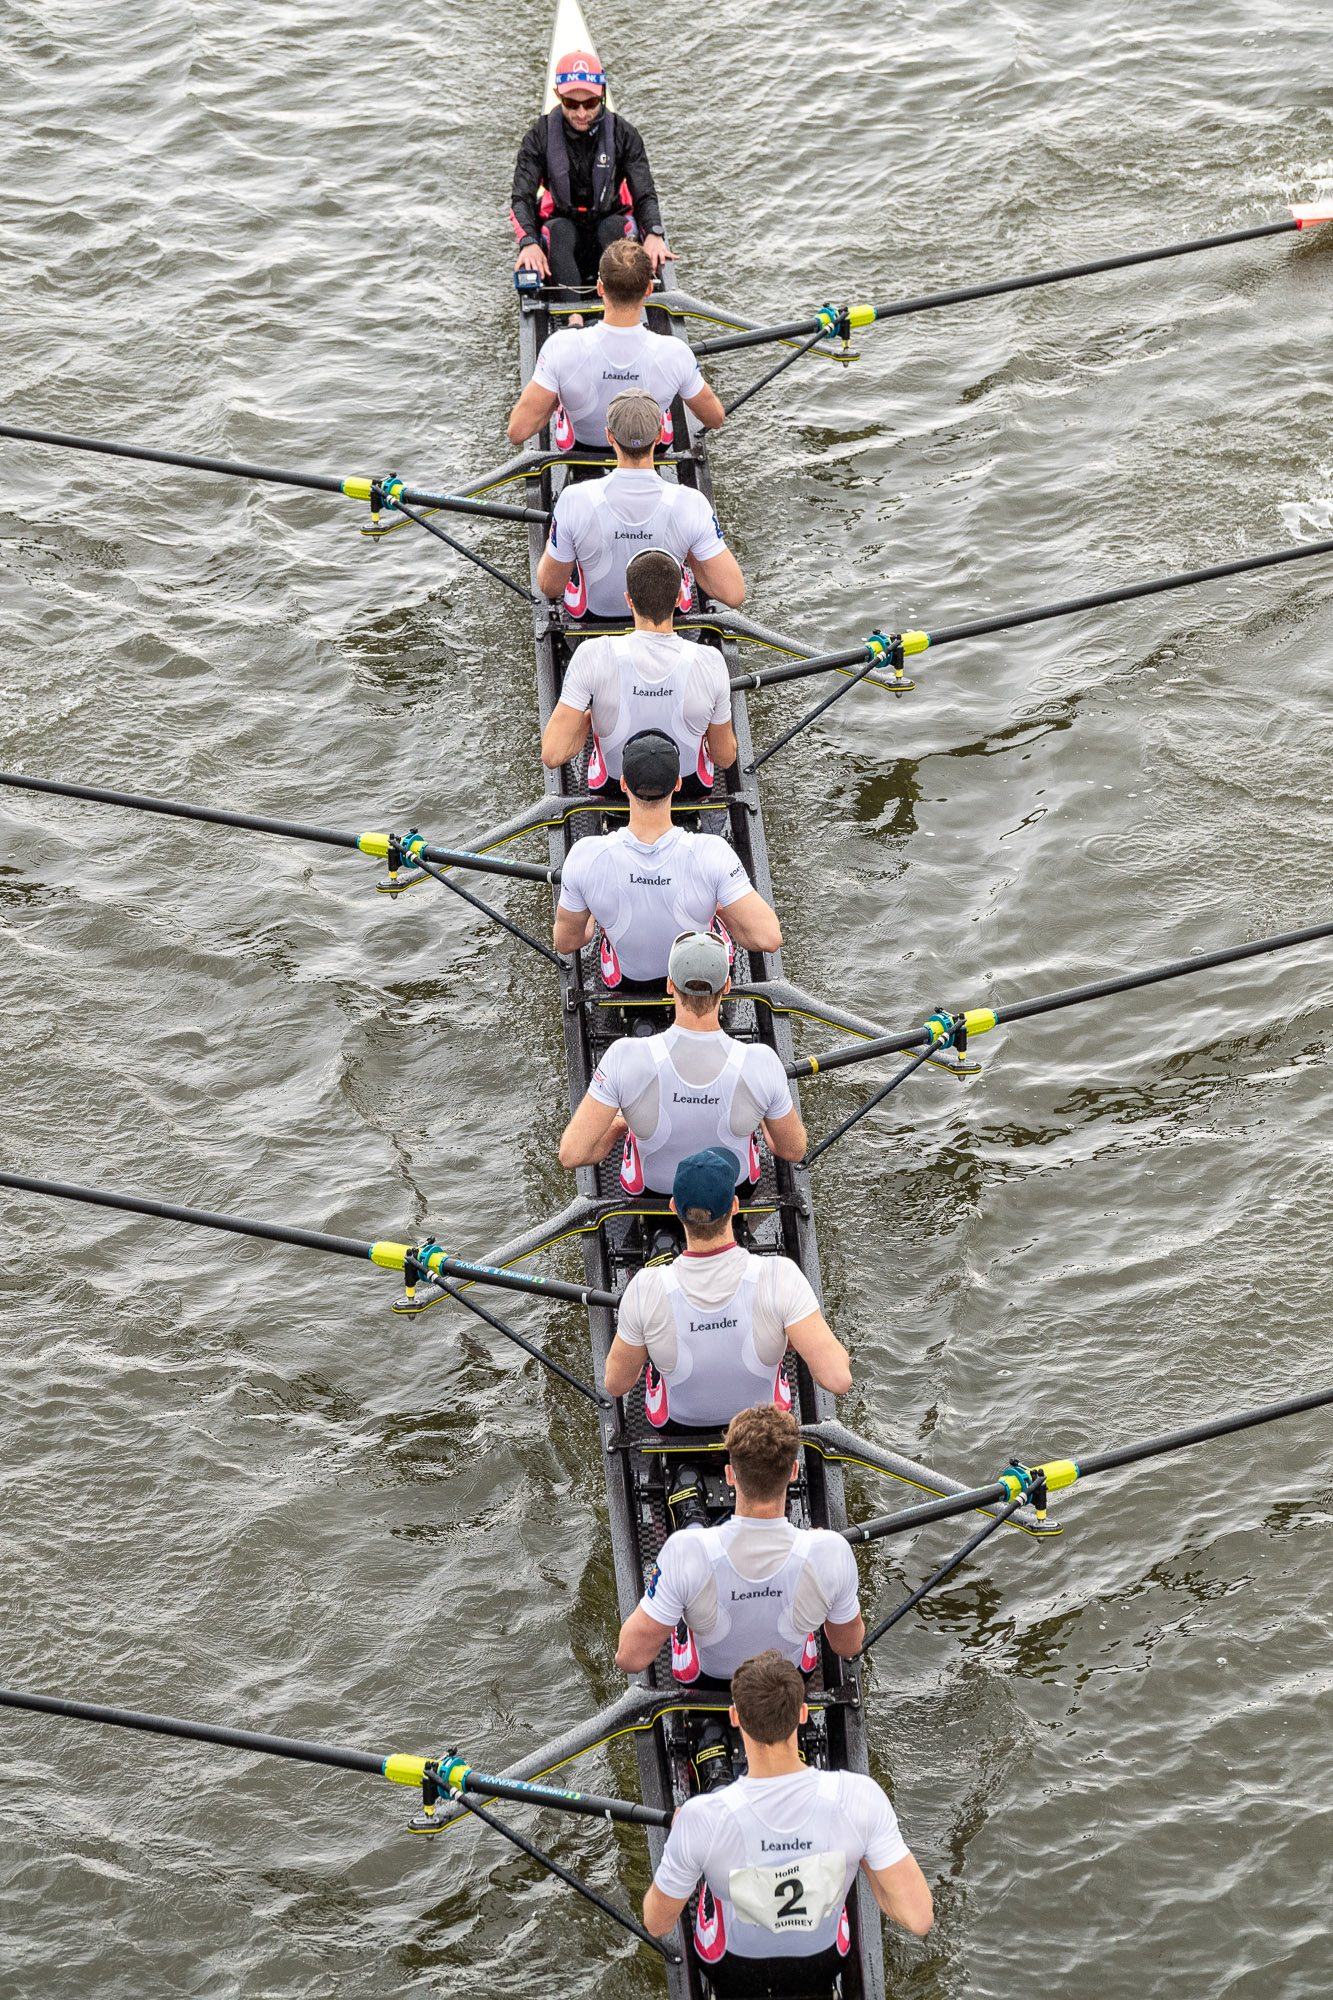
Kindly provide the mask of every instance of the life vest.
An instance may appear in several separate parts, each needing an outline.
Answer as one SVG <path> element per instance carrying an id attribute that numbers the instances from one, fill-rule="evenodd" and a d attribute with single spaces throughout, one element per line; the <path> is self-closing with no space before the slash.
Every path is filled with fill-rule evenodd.
<path id="1" fill-rule="evenodd" d="M 627 189 L 617 188 L 616 159 L 616 115 L 608 109 L 602 112 L 600 140 L 593 167 L 593 202 L 590 210 L 577 208 L 572 204 L 565 116 L 558 106 L 548 114 L 546 146 L 547 182 L 552 201 L 552 213 L 568 217 L 590 214 L 599 218 L 617 209 L 627 210 L 630 204 L 623 198 Z"/>

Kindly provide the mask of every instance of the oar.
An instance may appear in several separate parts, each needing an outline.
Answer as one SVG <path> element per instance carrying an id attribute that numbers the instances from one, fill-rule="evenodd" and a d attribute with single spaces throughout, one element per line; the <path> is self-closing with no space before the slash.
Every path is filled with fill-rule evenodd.
<path id="1" fill-rule="evenodd" d="M 266 833 L 289 839 L 359 851 L 376 859 L 390 858 L 396 849 L 402 863 L 411 866 L 423 859 L 442 865 L 555 885 L 560 881 L 560 870 L 427 844 L 416 831 L 403 836 L 376 832 L 344 833 L 312 825 L 63 781 L 0 771 L 0 785 L 33 792 L 75 798 L 148 813 Z"/>
<path id="2" fill-rule="evenodd" d="M 787 1065 L 788 1077 L 810 1077 L 882 1056 L 920 1047 L 965 1047 L 969 1036 L 989 1031 L 1000 1024 L 1029 1018 L 1134 989 L 1297 946 L 1333 935 L 1332 922 L 1265 938 L 995 1008 L 968 1010 L 956 1016 L 940 1011 L 923 1026 L 900 1034 L 844 1045 L 816 1056 L 802 1058 Z"/>
<path id="3" fill-rule="evenodd" d="M 0 1186 L 38 1195 L 151 1216 L 183 1224 L 268 1240 L 372 1263 L 381 1268 L 400 1271 L 413 1282 L 449 1277 L 528 1295 L 543 1296 L 615 1309 L 619 1302 L 616 1294 L 552 1278 L 536 1277 L 453 1257 L 433 1240 L 414 1246 L 386 1240 L 367 1241 L 70 1184 L 0 1170 Z"/>
<path id="4" fill-rule="evenodd" d="M 559 870 L 543 869 L 535 864 L 506 861 L 431 845 L 414 829 L 404 836 L 376 833 L 344 834 L 316 827 L 99 788 L 0 772 L 0 785 L 105 803 L 140 811 L 244 828 L 308 842 L 357 849 L 368 855 L 388 859 L 392 873 L 404 864 L 419 869 L 559 968 L 561 961 L 555 952 L 490 905 L 440 873 L 433 863 L 554 884 L 559 881 Z"/>
<path id="5" fill-rule="evenodd" d="M 1263 1425 L 1333 1403 L 1332 1387 L 1075 1460 L 1057 1460 L 1033 1467 L 1011 1466 L 993 1483 L 837 1530 L 849 1542 L 858 1544 L 909 1531 L 926 1524 L 982 1508 L 1026 1500 L 1036 1492 L 1060 1490 L 1096 1474 L 1192 1447 L 1205 1441 Z"/>
<path id="6" fill-rule="evenodd" d="M 670 1826 L 671 1813 L 639 1803 L 478 1772 L 455 1754 L 432 1759 L 397 1753 L 370 1752 L 252 1731 L 11 1689 L 0 1689 L 0 1707 L 36 1712 L 227 1747 L 378 1776 L 401 1785 L 419 1786 L 430 1775 L 439 1791 L 506 1799 L 619 1822 L 658 1827 Z"/>
<path id="7" fill-rule="evenodd" d="M 445 1795 L 517 1846 L 631 1933 L 675 1964 L 679 1954 L 647 1933 L 632 1916 L 619 1910 L 533 1843 L 473 1802 L 475 1796 L 504 1799 L 617 1822 L 662 1828 L 670 1825 L 670 1812 L 625 1800 L 479 1773 L 456 1755 L 434 1758 L 368 1752 L 28 1692 L 0 1689 L 0 1706 L 220 1746 L 382 1777 L 396 1783 L 421 1788 L 427 1815 L 433 1814 L 436 1799 Z M 414 1830 L 423 1830 L 423 1821 L 413 1820 Z"/>
<path id="8" fill-rule="evenodd" d="M 1022 276 L 988 282 L 880 305 L 864 304 L 839 308 L 824 306 L 808 318 L 712 337 L 694 345 L 696 355 L 709 355 L 809 335 L 847 338 L 851 329 L 997 295 L 1037 288 L 1110 271 L 1215 249 L 1308 228 L 1333 219 L 1333 201 L 1291 207 L 1290 218 L 1147 250 L 1125 253 Z"/>
<path id="9" fill-rule="evenodd" d="M 544 512 L 505 502 L 490 502 L 410 488 L 395 479 L 350 478 L 274 468 L 250 463 L 103 440 L 0 422 L 0 437 L 67 449 L 162 464 L 228 476 L 341 495 L 388 508 L 401 500 L 420 506 L 472 515 L 545 525 L 550 517 Z"/>
<path id="10" fill-rule="evenodd" d="M 1075 614 L 1084 611 L 1333 553 L 1333 539 L 1296 545 L 1191 572 L 1172 574 L 1019 611 L 999 614 L 929 631 L 915 630 L 892 635 L 875 632 L 858 645 L 729 678 L 731 689 L 749 691 L 830 671 L 876 663 L 886 647 L 900 647 L 903 655 L 913 655 L 955 642 Z M 782 742 L 788 742 L 828 706 L 823 703 L 788 731 Z M 775 744 L 756 761 L 764 761 L 781 744 Z M 876 683 L 896 692 L 894 682 Z"/>

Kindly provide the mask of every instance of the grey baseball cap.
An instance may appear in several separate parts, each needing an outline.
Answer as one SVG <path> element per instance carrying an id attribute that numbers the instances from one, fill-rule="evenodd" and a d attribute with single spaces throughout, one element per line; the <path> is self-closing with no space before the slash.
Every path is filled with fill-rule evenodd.
<path id="1" fill-rule="evenodd" d="M 607 412 L 607 429 L 613 439 L 627 451 L 644 452 L 657 444 L 661 435 L 663 418 L 661 408 L 654 396 L 643 390 L 631 389 L 619 392 L 609 404 Z"/>
<path id="2" fill-rule="evenodd" d="M 727 942 L 714 932 L 687 932 L 677 937 L 669 954 L 668 976 L 675 991 L 696 994 L 721 994 L 730 976 L 730 956 Z"/>

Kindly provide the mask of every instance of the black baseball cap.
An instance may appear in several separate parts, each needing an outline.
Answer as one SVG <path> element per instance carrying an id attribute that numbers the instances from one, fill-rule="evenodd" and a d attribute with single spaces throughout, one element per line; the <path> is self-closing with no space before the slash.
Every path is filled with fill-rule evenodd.
<path id="1" fill-rule="evenodd" d="M 657 800 L 672 794 L 680 777 L 680 751 L 675 739 L 659 729 L 649 728 L 637 732 L 625 742 L 622 757 L 622 774 L 628 790 L 638 799 Z"/>

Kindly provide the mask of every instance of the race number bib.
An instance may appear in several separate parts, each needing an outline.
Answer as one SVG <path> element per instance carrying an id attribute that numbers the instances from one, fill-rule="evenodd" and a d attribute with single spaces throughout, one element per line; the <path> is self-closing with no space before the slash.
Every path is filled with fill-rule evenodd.
<path id="1" fill-rule="evenodd" d="M 844 1852 L 827 1852 L 803 1857 L 777 1867 L 751 1867 L 730 1871 L 728 1893 L 739 1920 L 775 1932 L 808 1932 L 819 1928 L 836 1911 L 845 1894 L 846 1860 Z"/>

